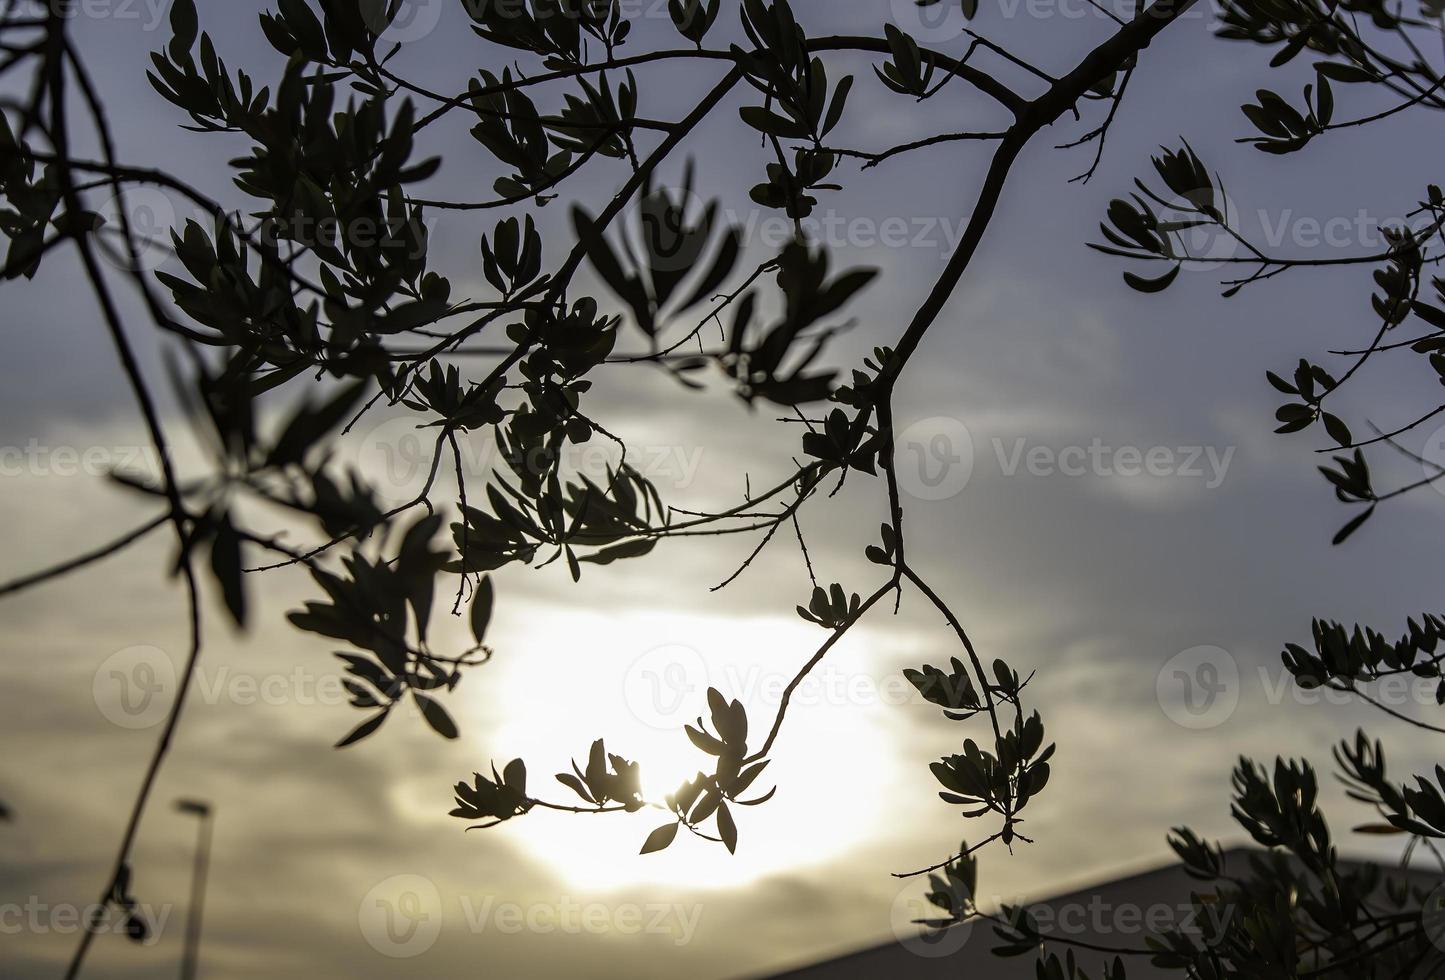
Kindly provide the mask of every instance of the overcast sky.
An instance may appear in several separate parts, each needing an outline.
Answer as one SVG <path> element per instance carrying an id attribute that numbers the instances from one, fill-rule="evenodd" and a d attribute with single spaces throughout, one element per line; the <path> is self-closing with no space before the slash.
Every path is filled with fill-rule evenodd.
<path id="1" fill-rule="evenodd" d="M 1094 181 L 1070 184 L 1092 150 L 1053 150 L 1096 124 L 1097 105 L 1041 134 L 1020 160 L 980 253 L 904 377 L 896 410 L 905 455 L 932 465 L 941 446 L 957 457 L 939 484 L 906 475 L 910 559 L 952 603 L 984 654 L 1039 673 L 1029 690 L 1059 748 L 1052 784 L 1030 807 L 1030 847 L 984 852 L 984 896 L 1040 895 L 1167 859 L 1166 830 L 1183 822 L 1230 842 L 1242 837 L 1228 817 L 1228 771 L 1237 755 L 1307 754 L 1328 769 L 1328 745 L 1366 723 L 1404 764 L 1430 757 L 1429 746 L 1362 707 L 1307 703 L 1285 684 L 1277 653 L 1318 615 L 1371 622 L 1393 636 L 1408 615 L 1435 609 L 1442 500 L 1427 489 L 1385 509 L 1343 548 L 1328 541 L 1347 516 L 1317 475 L 1311 437 L 1271 435 L 1276 396 L 1262 373 L 1372 336 L 1369 269 L 1289 273 L 1222 300 L 1216 271 L 1187 272 L 1166 294 L 1142 297 L 1120 282 L 1121 262 L 1085 249 L 1107 204 L 1182 134 L 1223 177 L 1245 226 L 1301 255 L 1378 250 L 1371 229 L 1412 209 L 1440 150 L 1410 113 L 1276 159 L 1232 142 L 1249 131 L 1238 108 L 1261 84 L 1295 94 L 1309 70 L 1268 71 L 1266 50 L 1211 39 L 1202 7 L 1146 51 Z M 554 976 L 735 978 L 799 964 L 905 933 L 920 884 L 892 879 L 989 833 L 937 799 L 927 764 L 972 734 L 900 689 L 899 668 L 952 656 L 949 633 L 916 594 L 852 630 L 790 710 L 769 772 L 777 797 L 741 814 L 738 855 L 686 839 L 660 855 L 636 856 L 649 818 L 532 815 L 483 833 L 448 817 L 452 782 L 495 761 L 526 757 L 538 786 L 597 738 L 669 776 L 695 763 L 677 726 L 699 712 L 708 683 L 770 718 L 779 690 L 824 635 L 792 612 L 809 587 L 792 535 L 781 535 L 734 585 L 712 593 L 755 541 L 666 542 L 647 558 L 590 570 L 575 587 L 561 566 L 497 574 L 496 660 L 468 674 L 451 702 L 463 737 L 444 743 L 408 712 L 351 750 L 329 747 L 358 717 L 336 699 L 334 646 L 283 621 L 314 589 L 293 569 L 250 578 L 259 601 L 253 632 L 239 637 L 210 606 L 202 673 L 139 840 L 134 893 L 163 919 L 153 946 L 103 935 L 92 952 L 91 976 L 155 976 L 178 958 L 195 821 L 170 809 L 180 795 L 211 800 L 217 815 L 202 972 L 208 977 Z M 98 893 L 185 650 L 183 593 L 163 574 L 172 544 L 159 534 L 111 561 L 6 603 L 0 796 L 17 816 L 0 834 L 0 896 L 7 976 L 53 977 L 77 938 L 63 912 Z M 7 284 L 0 497 L 10 528 L 0 567 L 6 579 L 79 551 L 147 517 L 142 504 L 98 475 L 106 464 L 142 464 L 143 433 L 92 302 L 69 258 L 57 255 L 31 283 Z M 857 324 L 831 354 L 843 368 L 899 335 L 966 222 L 988 149 L 962 143 L 909 154 L 862 173 L 843 163 L 846 190 L 823 195 L 815 226 L 840 266 L 877 265 L 885 274 L 847 310 Z M 717 503 L 785 476 L 799 435 L 764 405 L 750 412 L 719 383 L 687 394 L 657 372 L 604 369 L 593 414 L 642 450 L 669 501 Z M 240 207 L 223 171 L 241 144 L 180 131 L 178 114 L 144 83 L 145 58 L 167 38 L 156 0 L 96 2 L 73 26 L 110 106 L 125 161 L 169 167 Z M 884 91 L 863 57 L 828 58 L 858 81 L 836 142 L 875 150 L 934 132 L 1005 123 L 988 100 L 960 83 L 921 107 Z M 747 200 L 768 156 L 736 118 L 739 94 L 719 108 L 660 177 L 675 184 L 690 156 L 702 191 L 742 224 L 755 262 L 774 247 L 775 217 Z M 974 26 L 1059 74 L 1112 27 L 1081 0 L 987 1 Z M 881 483 L 852 480 L 843 495 L 808 505 L 802 524 L 819 577 L 866 593 L 880 572 L 861 557 L 886 512 Z M 500 51 L 472 35 L 457 4 L 424 5 L 395 65 L 426 86 L 457 92 L 480 66 L 500 71 Z M 810 33 L 878 32 L 889 20 L 946 50 L 962 50 L 956 19 L 920 26 L 907 0 L 795 5 Z M 269 83 L 280 69 L 248 3 L 201 3 L 202 21 L 228 62 Z M 1383 425 L 1397 424 L 1434 391 L 1422 365 L 1384 361 L 1353 404 Z M 495 165 L 459 124 L 429 137 L 445 159 L 435 196 L 488 197 Z M 494 219 L 436 217 L 434 259 L 460 292 L 482 292 L 476 241 Z M 676 119 L 721 67 L 641 69 L 643 115 Z M 383 466 L 405 433 L 383 413 L 362 425 L 344 452 L 400 501 L 408 476 Z M 1221 671 L 1228 693 L 1201 717 L 1183 710 L 1176 668 L 1198 678 L 1201 663 Z M 627 51 L 677 45 L 662 2 L 637 2 Z M 132 678 L 140 664 L 163 686 L 155 712 L 120 711 L 114 672 Z M 564 196 L 598 209 L 624 172 L 608 160 L 567 183 Z M 534 212 L 553 256 L 565 249 L 565 200 Z M 129 309 L 154 384 L 165 384 L 148 327 Z M 1363 816 L 1326 783 L 1339 836 Z M 740 35 L 730 0 L 708 45 Z M 655 678 L 685 678 L 681 700 L 653 697 Z M 157 196 L 147 205 L 170 221 L 186 216 L 183 204 Z M 1000 77 L 1029 93 L 1036 82 L 997 61 Z M 388 908 L 419 927 L 398 939 Z M 1315 242 L 1331 218 L 1346 240 Z M 168 414 L 185 455 L 184 424 Z"/>

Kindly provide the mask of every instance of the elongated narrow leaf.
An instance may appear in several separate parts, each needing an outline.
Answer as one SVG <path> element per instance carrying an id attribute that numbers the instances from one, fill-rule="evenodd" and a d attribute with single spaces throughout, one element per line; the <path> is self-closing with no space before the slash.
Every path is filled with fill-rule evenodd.
<path id="1" fill-rule="evenodd" d="M 348 746 L 374 733 L 386 719 L 388 712 L 383 710 L 359 725 L 334 745 L 337 748 Z"/>
<path id="2" fill-rule="evenodd" d="M 674 821 L 657 828 L 649 834 L 639 853 L 646 854 L 662 850 L 668 847 L 675 839 L 679 825 Z"/>
<path id="3" fill-rule="evenodd" d="M 494 594 L 490 576 L 484 576 L 477 588 L 470 610 L 470 624 L 472 633 L 477 644 L 483 643 L 493 610 Z"/>
<path id="4" fill-rule="evenodd" d="M 432 729 L 447 739 L 455 739 L 458 735 L 458 729 L 446 709 L 436 700 L 426 695 L 413 691 L 413 697 L 424 718 Z"/>
<path id="5" fill-rule="evenodd" d="M 243 580 L 241 543 L 238 535 L 228 517 L 222 517 L 211 550 L 211 569 L 221 589 L 226 606 L 237 626 L 244 629 L 247 623 L 247 603 Z"/>
<path id="6" fill-rule="evenodd" d="M 1123 272 L 1123 278 L 1128 285 L 1136 290 L 1146 293 L 1155 293 L 1163 291 L 1172 283 L 1179 273 L 1181 265 L 1175 264 L 1166 274 L 1154 279 L 1148 279 L 1127 271 Z"/>
<path id="7" fill-rule="evenodd" d="M 1375 507 L 1371 505 L 1350 521 L 1339 530 L 1332 540 L 1332 545 L 1339 545 L 1347 539 L 1373 514 Z"/>
<path id="8" fill-rule="evenodd" d="M 726 803 L 724 803 L 719 805 L 717 812 L 717 823 L 719 834 L 730 853 L 735 853 L 737 842 L 737 829 Z"/>

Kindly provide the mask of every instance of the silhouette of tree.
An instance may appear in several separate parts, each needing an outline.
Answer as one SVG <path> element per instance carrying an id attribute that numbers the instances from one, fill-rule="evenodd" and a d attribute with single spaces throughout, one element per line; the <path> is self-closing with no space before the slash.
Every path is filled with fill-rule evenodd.
<path id="1" fill-rule="evenodd" d="M 1026 843 L 1023 811 L 1048 783 L 1053 745 L 1025 698 L 1030 678 L 978 651 L 950 606 L 906 558 L 907 522 L 894 467 L 893 394 L 980 247 L 1016 163 L 1047 127 L 1073 124 L 1092 179 L 1146 48 L 1192 8 L 1193 0 L 1139 2 L 1059 77 L 972 31 L 963 57 L 948 57 L 889 24 L 879 36 L 809 35 L 785 0 L 669 0 L 679 44 L 634 53 L 619 0 L 469 0 L 465 10 L 494 60 L 458 92 L 433 92 L 391 70 L 397 0 L 279 0 L 259 28 L 287 65 L 268 85 L 224 63 L 191 0 L 177 0 L 148 80 L 198 135 L 246 147 L 229 172 L 251 209 L 233 213 L 180 172 L 118 157 L 103 96 L 70 36 L 64 2 L 35 17 L 7 3 L 0 21 L 0 72 L 14 81 L 0 123 L 5 278 L 29 277 L 61 250 L 77 258 L 160 460 L 159 481 L 119 471 L 115 481 L 155 502 L 154 517 L 96 550 L 1 587 L 0 596 L 37 586 L 168 527 L 189 609 L 190 647 L 180 685 L 101 893 L 101 905 L 132 910 L 130 850 L 202 652 L 199 577 L 212 577 L 236 626 L 249 623 L 247 572 L 304 564 L 320 592 L 289 618 L 298 629 L 342 641 L 351 703 L 364 716 L 337 746 L 370 737 L 408 700 L 442 738 L 458 736 L 444 696 L 491 655 L 492 569 L 564 560 L 571 573 L 643 556 L 668 537 L 742 534 L 757 543 L 732 580 L 774 539 L 810 502 L 854 479 L 880 479 L 888 501 L 866 555 L 880 573 L 863 591 L 817 582 L 799 614 L 825 632 L 765 720 L 709 689 L 708 716 L 685 730 L 708 765 L 663 800 L 645 798 L 638 766 L 595 741 L 553 796 L 515 759 L 456 785 L 456 817 L 487 827 L 542 809 L 658 815 L 640 850 L 662 851 L 683 831 L 736 848 L 739 807 L 757 805 L 793 692 L 845 633 L 881 603 L 915 591 L 948 621 L 960 656 L 906 673 L 922 696 L 975 734 L 932 768 L 944 799 L 981 824 L 972 844 L 928 867 L 940 929 L 978 917 L 994 919 L 1004 954 L 1040 952 L 1040 978 L 1085 977 L 1081 964 L 1017 910 L 983 911 L 974 904 L 978 850 Z M 1084 948 L 1113 980 L 1139 955 L 1198 977 L 1403 976 L 1439 961 L 1423 897 L 1338 864 L 1309 763 L 1277 760 L 1272 773 L 1245 759 L 1234 772 L 1236 818 L 1270 852 L 1246 877 L 1225 877 L 1217 848 L 1181 827 L 1170 843 L 1208 890 L 1195 900 L 1239 910 L 1203 932 L 1168 931 L 1141 949 Z M 1123 277 L 1141 293 L 1163 292 L 1188 264 L 1228 262 L 1225 296 L 1287 272 L 1358 265 L 1374 269 L 1377 332 L 1337 376 L 1310 360 L 1267 380 L 1285 396 L 1279 432 L 1323 431 L 1342 454 L 1322 470 L 1341 501 L 1358 509 L 1334 540 L 1352 535 L 1379 505 L 1444 476 L 1377 491 L 1365 456 L 1445 409 L 1359 439 L 1337 411 L 1334 393 L 1386 352 L 1416 352 L 1445 380 L 1445 280 L 1422 281 L 1445 247 L 1445 198 L 1433 185 L 1382 252 L 1324 259 L 1268 253 L 1235 228 L 1218 178 L 1187 143 L 1152 160 L 1155 174 L 1110 206 L 1095 249 L 1165 270 Z M 1273 48 L 1272 67 L 1310 56 L 1317 74 L 1298 101 L 1264 89 L 1244 110 L 1258 150 L 1281 155 L 1398 113 L 1445 109 L 1445 77 L 1422 51 L 1442 26 L 1438 0 L 1411 14 L 1378 0 L 1221 0 L 1218 36 Z M 896 337 L 842 377 L 822 365 L 843 309 L 877 270 L 836 268 L 801 223 L 850 170 L 961 140 L 992 144 L 992 155 L 958 247 Z M 800 461 L 789 478 L 716 512 L 680 512 L 625 457 L 599 481 L 564 465 L 565 446 L 618 440 L 591 411 L 593 377 L 607 369 L 664 370 L 686 390 L 707 369 L 720 372 L 743 402 L 781 406 L 803 424 Z M 656 179 L 701 123 L 740 102 L 738 126 L 771 155 L 750 198 L 794 221 L 795 239 L 751 266 L 739 231 Z M 1442 618 L 1425 614 L 1396 642 L 1372 630 L 1317 620 L 1311 650 L 1289 643 L 1283 660 L 1301 686 L 1331 686 L 1372 702 L 1370 684 L 1400 673 L 1440 678 Z M 478 217 L 483 293 L 461 296 L 431 265 L 424 213 L 544 205 L 599 157 L 621 161 L 628 176 L 605 201 L 570 205 L 572 236 L 553 265 L 531 216 Z M 1000 121 L 994 130 L 932 133 L 922 111 L 915 140 L 874 151 L 833 144 L 855 81 L 834 59 L 864 55 L 902 109 L 941 97 L 976 102 Z M 1361 733 L 1334 753 L 1353 797 L 1380 812 L 1374 831 L 1403 834 L 1410 850 L 1445 836 L 1445 769 L 1402 785 L 1387 778 L 1383 749 Z M 427 439 L 427 480 L 414 498 L 390 507 L 334 451 L 357 420 L 383 402 L 409 410 Z M 164 424 L 117 297 L 122 288 L 136 291 L 150 324 L 177 350 L 176 385 L 210 459 L 206 477 L 179 479 Z M 503 173 L 484 200 L 431 200 L 417 190 L 445 164 L 423 145 L 441 119 L 462 120 Z M 209 216 L 176 229 L 169 244 L 184 274 L 145 270 L 143 237 L 121 206 L 109 225 L 90 206 L 94 194 L 126 195 L 161 187 Z M 712 83 L 680 119 L 642 116 L 647 72 L 685 68 Z M 307 548 L 241 518 L 240 501 L 259 501 L 313 523 L 319 539 Z M 428 637 L 439 585 L 474 636 L 466 649 L 434 649 Z M 480 486 L 466 484 L 459 439 L 492 439 L 504 465 Z M 459 489 L 448 539 L 434 488 L 442 466 L 454 467 Z M 1193 251 L 1203 228 L 1243 250 L 1225 259 Z M 646 233 L 630 246 L 617 240 L 623 213 L 638 214 Z M 583 296 L 572 281 L 587 263 L 608 293 Z M 290 414 L 272 431 L 257 415 L 289 396 Z M 1335 87 L 1365 108 L 1337 120 Z M 85 930 L 67 976 L 78 974 L 94 933 Z M 920 0 L 921 7 L 958 3 L 970 18 L 977 0 Z"/>

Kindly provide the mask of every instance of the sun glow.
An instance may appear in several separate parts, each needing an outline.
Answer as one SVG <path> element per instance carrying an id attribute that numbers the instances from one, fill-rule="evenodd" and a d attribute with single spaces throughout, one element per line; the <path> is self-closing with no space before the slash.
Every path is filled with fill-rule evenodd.
<path id="1" fill-rule="evenodd" d="M 614 614 L 534 609 L 524 629 L 510 630 L 508 655 L 493 662 L 498 674 L 489 688 L 510 692 L 501 704 L 490 699 L 475 712 L 491 721 L 479 735 L 498 766 L 516 756 L 529 762 L 529 793 L 557 803 L 583 803 L 552 776 L 569 770 L 571 758 L 583 765 L 592 739 L 604 737 L 608 751 L 640 763 L 647 798 L 658 801 L 709 762 L 682 730 L 706 709 L 706 690 L 711 685 L 748 707 L 750 750 L 762 745 L 785 686 L 826 635 L 798 619 L 692 616 L 645 612 Z M 645 883 L 725 887 L 825 861 L 868 839 L 881 825 L 897 725 L 889 723 L 889 712 L 905 695 L 876 638 L 859 627 L 838 644 L 794 694 L 769 765 L 746 797 L 755 797 L 778 785 L 778 793 L 762 806 L 733 808 L 740 835 L 737 854 L 683 832 L 665 852 L 639 856 L 640 843 L 669 816 L 655 809 L 631 814 L 578 815 L 535 811 L 489 833 L 502 833 L 575 887 L 602 889 Z M 876 786 L 877 792 L 856 792 L 860 784 Z"/>

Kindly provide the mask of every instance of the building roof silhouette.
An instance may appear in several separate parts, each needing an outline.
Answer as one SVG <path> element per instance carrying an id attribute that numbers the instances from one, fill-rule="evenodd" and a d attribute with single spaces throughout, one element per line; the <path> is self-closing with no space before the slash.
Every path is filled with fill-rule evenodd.
<path id="1" fill-rule="evenodd" d="M 1175 863 L 1099 883 L 1048 898 L 1021 902 L 1034 917 L 1041 933 L 1065 936 L 1079 943 L 1105 947 L 1143 948 L 1147 934 L 1160 928 L 1192 927 L 1185 917 L 1196 915 L 1190 893 L 1213 891 L 1213 884 L 1192 879 L 1181 864 Z M 771 975 L 772 980 L 1034 980 L 1037 954 L 1000 958 L 991 951 L 1001 944 L 990 921 L 980 920 L 929 935 L 909 933 L 909 920 L 943 915 L 920 900 L 919 907 L 895 918 L 900 938 L 815 964 Z M 1184 974 L 1153 967 L 1145 956 L 1131 956 L 1124 959 L 1130 980 L 1179 980 Z M 1437 868 L 1387 869 L 1387 876 L 1402 877 L 1427 892 L 1445 883 Z M 1224 851 L 1225 871 L 1239 875 L 1248 870 L 1250 856 L 1266 853 L 1257 849 L 1242 847 Z M 1113 955 L 1076 948 L 1079 965 L 1096 978 Z M 1068 946 L 1054 943 L 1049 950 L 1062 958 Z M 1341 861 L 1348 867 L 1363 862 Z"/>

